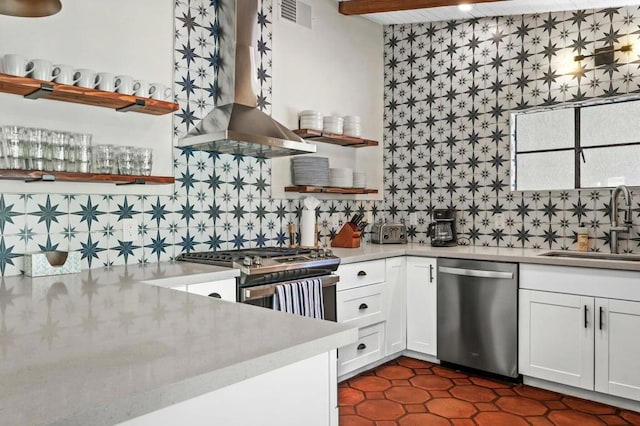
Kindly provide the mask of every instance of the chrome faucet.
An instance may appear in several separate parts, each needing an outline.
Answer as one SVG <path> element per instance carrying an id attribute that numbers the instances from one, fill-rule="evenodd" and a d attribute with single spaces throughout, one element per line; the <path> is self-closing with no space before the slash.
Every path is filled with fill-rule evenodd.
<path id="1" fill-rule="evenodd" d="M 610 253 L 618 253 L 618 232 L 628 232 L 632 225 L 632 209 L 631 194 L 628 188 L 624 185 L 619 185 L 614 189 L 611 199 L 611 217 L 610 240 Z M 624 213 L 624 225 L 619 225 L 618 220 L 618 198 L 621 192 L 625 200 L 626 206 Z"/>

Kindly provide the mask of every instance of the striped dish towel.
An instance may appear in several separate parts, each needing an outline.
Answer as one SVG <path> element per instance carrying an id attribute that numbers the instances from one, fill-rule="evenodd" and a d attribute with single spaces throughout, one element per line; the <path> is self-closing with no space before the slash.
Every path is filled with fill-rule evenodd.
<path id="1" fill-rule="evenodd" d="M 313 318 L 324 319 L 324 310 L 322 288 L 322 283 L 320 279 L 310 279 L 276 286 L 275 292 L 273 296 L 273 309 L 280 311 Z"/>

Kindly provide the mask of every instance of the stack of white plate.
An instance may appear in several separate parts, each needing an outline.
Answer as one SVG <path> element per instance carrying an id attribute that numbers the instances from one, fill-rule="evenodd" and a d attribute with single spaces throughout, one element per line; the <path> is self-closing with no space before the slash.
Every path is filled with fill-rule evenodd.
<path id="1" fill-rule="evenodd" d="M 330 186 L 329 160 L 327 157 L 305 156 L 300 156 L 292 158 L 292 180 L 294 185 L 305 186 Z"/>
<path id="2" fill-rule="evenodd" d="M 366 173 L 364 172 L 354 172 L 353 175 L 353 187 L 356 188 L 365 188 L 366 184 Z"/>
<path id="3" fill-rule="evenodd" d="M 330 186 L 335 187 L 345 188 L 349 188 L 353 187 L 353 170 L 349 168 L 330 168 Z"/>
<path id="4" fill-rule="evenodd" d="M 348 136 L 357 137 L 361 137 L 361 120 L 359 116 L 344 116 L 344 134 Z"/>
<path id="5" fill-rule="evenodd" d="M 313 110 L 306 110 L 299 113 L 299 129 L 307 129 L 321 131 L 323 130 L 323 117 L 321 112 Z"/>
<path id="6" fill-rule="evenodd" d="M 323 132 L 327 133 L 338 134 L 343 134 L 344 119 L 339 116 L 328 116 L 324 117 L 323 126 Z"/>

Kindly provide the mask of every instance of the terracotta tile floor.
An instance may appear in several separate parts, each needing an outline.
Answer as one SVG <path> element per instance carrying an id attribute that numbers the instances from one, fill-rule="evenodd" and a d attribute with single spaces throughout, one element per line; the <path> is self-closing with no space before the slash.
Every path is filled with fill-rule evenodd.
<path id="1" fill-rule="evenodd" d="M 404 357 L 396 359 L 344 382 L 339 385 L 339 400 L 340 426 L 352 426 L 441 425 L 470 426 L 479 425 L 504 426 L 537 425 L 576 426 L 605 425 L 640 425 L 640 413 L 622 409 L 523 385 L 518 385 L 470 375 L 427 362 Z"/>

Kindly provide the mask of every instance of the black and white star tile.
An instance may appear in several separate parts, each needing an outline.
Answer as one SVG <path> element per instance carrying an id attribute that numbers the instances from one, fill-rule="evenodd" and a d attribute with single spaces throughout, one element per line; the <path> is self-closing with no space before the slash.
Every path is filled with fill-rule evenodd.
<path id="1" fill-rule="evenodd" d="M 372 212 L 375 219 L 408 220 L 409 213 L 418 213 L 418 223 L 408 228 L 412 241 L 427 241 L 426 231 L 433 208 L 458 207 L 458 228 L 476 244 L 492 246 L 574 248 L 577 228 L 581 221 L 592 228 L 595 250 L 604 250 L 608 243 L 609 190 L 509 193 L 508 143 L 510 111 L 534 106 L 640 92 L 640 57 L 628 58 L 607 69 L 596 69 L 588 60 L 577 75 L 565 73 L 561 52 L 586 53 L 613 39 L 623 42 L 640 35 L 640 7 L 631 7 L 384 27 L 384 180 L 384 202 L 357 202 L 345 200 L 323 200 L 317 211 L 320 243 L 328 246 L 331 238 L 355 212 Z M 0 272 L 4 275 L 20 274 L 22 253 L 52 249 L 81 251 L 83 268 L 171 260 L 183 251 L 223 249 L 288 244 L 287 224 L 299 222 L 301 201 L 272 199 L 270 188 L 270 162 L 176 148 L 174 165 L 177 182 L 172 196 L 17 194 L 0 194 Z M 217 70 L 216 45 L 210 34 L 216 29 L 215 3 L 208 0 L 175 0 L 175 92 L 182 109 L 174 116 L 174 137 L 183 136 L 212 106 L 216 95 L 215 78 Z M 260 7 L 259 75 L 261 107 L 268 112 L 271 104 L 271 1 L 265 0 Z M 140 239 L 132 244 L 123 241 L 121 220 L 130 217 L 138 218 Z M 626 251 L 639 251 L 640 225 L 622 242 Z M 494 213 L 504 214 L 505 227 L 495 227 Z M 640 224 L 640 200 L 634 202 L 634 214 Z"/>
<path id="2" fill-rule="evenodd" d="M 608 243 L 607 231 L 610 190 L 510 193 L 509 188 L 509 115 L 512 110 L 640 92 L 640 57 L 636 54 L 623 54 L 610 66 L 596 67 L 591 58 L 583 61 L 575 73 L 573 56 L 588 53 L 606 45 L 636 42 L 639 35 L 640 7 L 629 7 L 583 10 L 385 27 L 384 158 L 386 203 L 380 206 L 387 220 L 406 219 L 409 213 L 417 212 L 421 220 L 410 233 L 415 241 L 426 241 L 426 228 L 433 208 L 457 207 L 459 230 L 476 245 L 575 249 L 576 232 L 580 223 L 590 225 L 594 250 L 604 250 Z M 629 252 L 638 251 L 638 234 L 635 228 L 620 247 Z M 496 226 L 494 216 L 498 213 L 504 214 L 505 226 Z M 640 222 L 636 200 L 636 222 Z"/>

